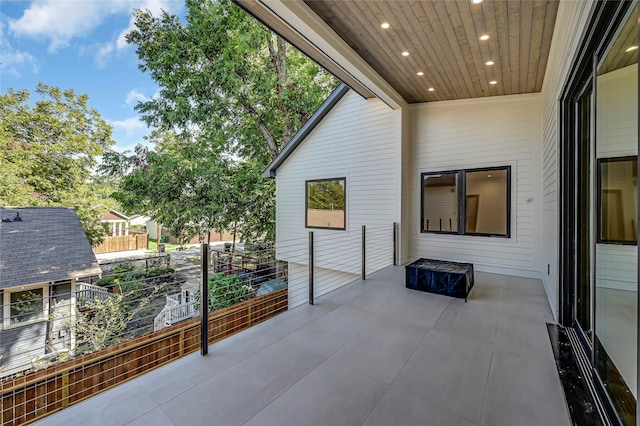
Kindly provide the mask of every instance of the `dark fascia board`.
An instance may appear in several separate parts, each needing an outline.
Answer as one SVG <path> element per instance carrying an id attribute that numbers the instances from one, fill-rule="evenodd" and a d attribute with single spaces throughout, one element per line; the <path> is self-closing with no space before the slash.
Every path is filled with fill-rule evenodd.
<path id="1" fill-rule="evenodd" d="M 350 89 L 345 83 L 341 83 L 323 103 L 313 115 L 280 152 L 272 162 L 267 167 L 262 174 L 262 178 L 272 178 L 276 176 L 276 170 L 293 152 L 304 140 L 309 134 L 316 127 L 338 102 Z"/>

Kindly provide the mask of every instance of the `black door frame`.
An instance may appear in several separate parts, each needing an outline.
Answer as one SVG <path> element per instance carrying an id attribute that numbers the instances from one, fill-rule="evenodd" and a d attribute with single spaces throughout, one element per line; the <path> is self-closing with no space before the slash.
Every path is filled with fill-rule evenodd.
<path id="1" fill-rule="evenodd" d="M 559 121 L 560 125 L 559 158 L 559 277 L 559 292 L 558 296 L 559 322 L 564 326 L 573 328 L 576 324 L 576 284 L 579 277 L 578 264 L 576 260 L 578 249 L 576 219 L 579 207 L 573 194 L 577 184 L 577 151 L 574 143 L 580 135 L 580 124 L 576 116 L 576 105 L 589 81 L 595 74 L 595 58 L 608 46 L 632 3 L 624 1 L 606 0 L 596 2 L 593 6 L 576 53 L 559 99 Z M 597 376 L 594 372 L 596 389 L 611 421 L 622 424 L 612 402 Z M 585 338 L 581 335 L 583 345 L 590 355 L 593 367 L 593 350 Z M 640 422 L 640 404 L 636 404 L 636 417 Z M 637 368 L 638 378 L 640 384 L 640 368 Z M 638 354 L 640 354 L 640 339 L 638 339 Z M 640 306 L 640 292 L 638 292 L 638 306 Z M 638 268 L 638 278 L 640 283 L 640 268 Z M 640 331 L 640 315 L 637 322 Z M 640 250 L 638 260 L 640 266 Z"/>

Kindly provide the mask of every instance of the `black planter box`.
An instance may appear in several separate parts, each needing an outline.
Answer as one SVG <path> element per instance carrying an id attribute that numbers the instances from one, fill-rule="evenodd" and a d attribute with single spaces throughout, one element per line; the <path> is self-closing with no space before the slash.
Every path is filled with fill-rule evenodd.
<path id="1" fill-rule="evenodd" d="M 405 267 L 406 274 L 405 285 L 408 288 L 433 293 L 466 299 L 474 283 L 473 264 L 453 262 L 429 259 L 419 259 Z"/>

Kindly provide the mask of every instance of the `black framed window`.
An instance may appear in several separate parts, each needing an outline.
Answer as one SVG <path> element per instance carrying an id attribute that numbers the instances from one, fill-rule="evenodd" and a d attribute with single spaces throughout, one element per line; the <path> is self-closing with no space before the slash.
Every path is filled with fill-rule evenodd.
<path id="1" fill-rule="evenodd" d="M 337 178 L 310 180 L 306 180 L 305 225 L 308 228 L 333 229 L 342 230 L 346 230 L 346 177 Z"/>
<path id="2" fill-rule="evenodd" d="M 422 173 L 421 178 L 422 189 L 421 194 L 421 232 L 485 236 L 510 237 L 510 222 L 511 166 L 506 166 L 488 168 Z"/>
<path id="3" fill-rule="evenodd" d="M 603 158 L 597 160 L 598 210 L 598 243 L 620 244 L 637 245 L 637 225 L 636 220 L 637 216 L 638 172 L 637 156 L 627 157 Z"/>

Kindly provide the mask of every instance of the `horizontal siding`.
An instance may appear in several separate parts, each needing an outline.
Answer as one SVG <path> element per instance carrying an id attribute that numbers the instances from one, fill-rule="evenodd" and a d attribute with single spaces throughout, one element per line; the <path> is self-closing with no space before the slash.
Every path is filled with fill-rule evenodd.
<path id="1" fill-rule="evenodd" d="M 583 1 L 564 1 L 559 4 L 555 27 L 542 89 L 543 104 L 542 143 L 542 187 L 543 209 L 541 265 L 543 270 L 542 277 L 544 287 L 555 317 L 558 318 L 558 262 L 559 256 L 558 199 L 559 183 L 558 174 L 559 150 L 558 143 L 560 135 L 559 118 L 559 100 L 571 65 L 574 58 L 593 3 L 591 0 Z M 547 274 L 546 264 L 550 265 L 550 270 Z"/>
<path id="2" fill-rule="evenodd" d="M 637 292 L 637 246 L 618 245 L 608 244 L 596 244 L 596 288 L 607 288 Z"/>
<path id="3" fill-rule="evenodd" d="M 39 322 L 25 325 L 17 326 L 1 331 L 0 346 L 0 377 L 4 377 L 13 374 L 32 368 L 32 362 L 45 355 L 45 341 L 47 321 L 41 321 Z"/>
<path id="4" fill-rule="evenodd" d="M 309 277 L 308 265 L 304 264 L 289 263 L 288 269 L 289 277 L 289 283 L 288 290 L 289 300 L 288 305 L 290 309 L 303 304 L 308 303 L 309 297 L 308 287 Z M 359 275 L 346 273 L 329 269 L 319 268 L 314 268 L 314 298 L 319 297 L 358 279 Z"/>
<path id="5" fill-rule="evenodd" d="M 476 269 L 522 276 L 537 277 L 539 266 L 536 262 L 539 244 L 538 233 L 534 231 L 535 225 L 541 223 L 541 180 L 534 170 L 539 167 L 541 114 L 541 97 L 537 95 L 523 95 L 487 99 L 444 102 L 416 106 L 411 109 L 411 128 L 413 142 L 411 170 L 411 231 L 412 238 L 410 252 L 412 258 L 426 257 L 474 263 Z M 511 193 L 511 238 L 498 238 L 420 233 L 420 173 L 484 167 L 510 165 L 512 170 Z"/>
<path id="6" fill-rule="evenodd" d="M 597 114 L 596 139 L 597 158 L 604 158 L 637 155 L 638 151 L 638 103 L 637 90 L 638 84 L 637 63 L 598 77 Z"/>
<path id="7" fill-rule="evenodd" d="M 350 90 L 276 171 L 276 197 L 277 255 L 279 259 L 303 266 L 307 272 L 289 275 L 290 305 L 294 306 L 308 295 L 308 248 L 309 230 L 314 232 L 314 263 L 316 270 L 323 278 L 316 280 L 318 295 L 350 282 L 361 275 L 361 254 L 362 226 L 366 225 L 367 255 L 367 273 L 393 263 L 393 223 L 399 221 L 401 197 L 398 190 L 400 186 L 401 142 L 401 111 L 394 111 L 377 99 L 366 100 Z M 346 231 L 314 229 L 305 229 L 305 180 L 346 177 Z"/>

